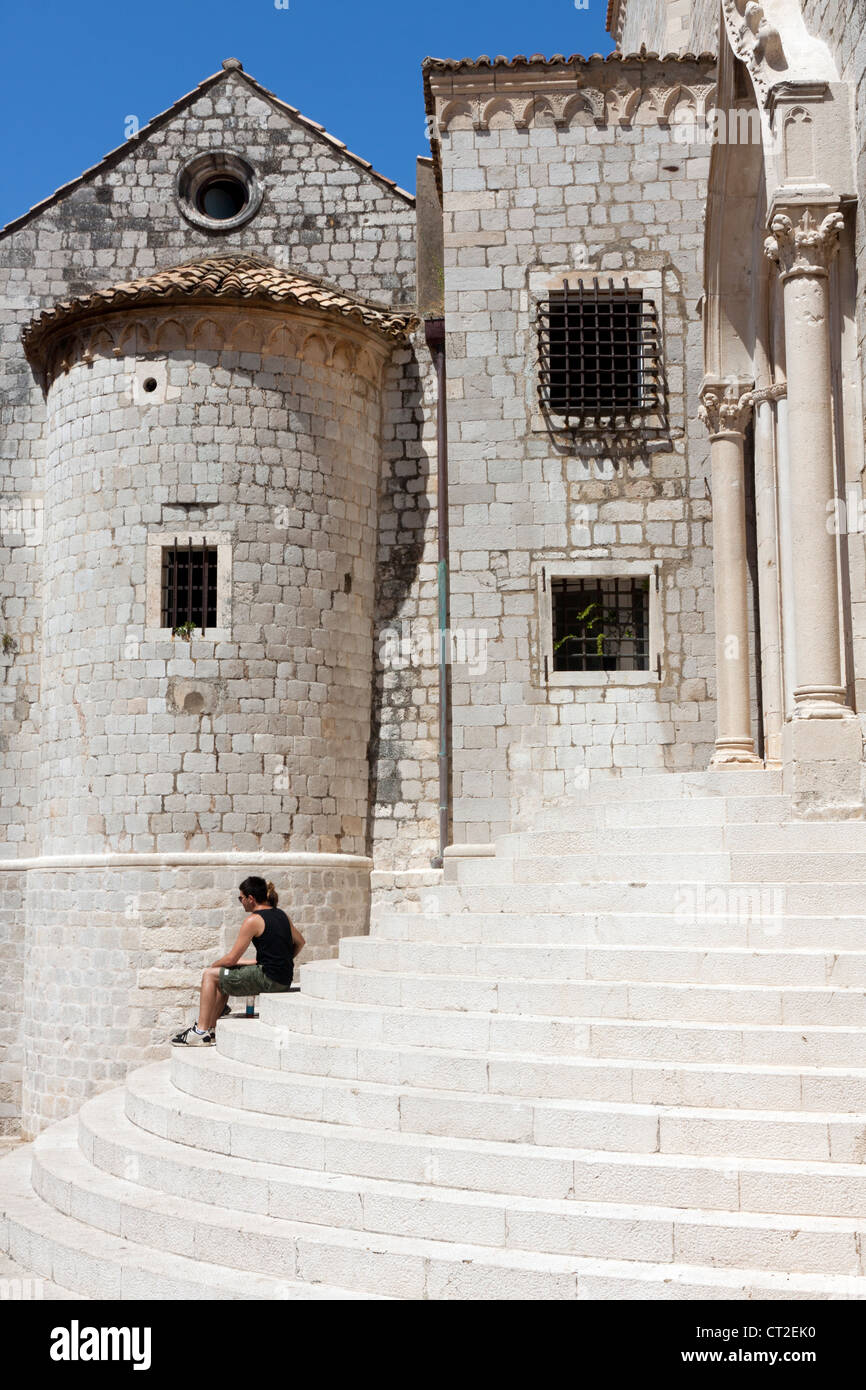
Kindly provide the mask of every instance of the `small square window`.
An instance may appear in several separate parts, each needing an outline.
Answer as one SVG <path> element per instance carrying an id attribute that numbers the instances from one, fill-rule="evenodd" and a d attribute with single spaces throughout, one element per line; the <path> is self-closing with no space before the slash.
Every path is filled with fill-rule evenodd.
<path id="1" fill-rule="evenodd" d="M 553 672 L 628 671 L 648 671 L 650 662 L 649 645 L 649 580 L 647 576 L 613 577 L 582 577 L 552 578 L 551 583 Z"/>
<path id="2" fill-rule="evenodd" d="M 162 549 L 161 613 L 163 627 L 173 629 L 188 623 L 203 631 L 217 626 L 218 547 L 195 545 L 190 540 L 185 544 L 176 540 L 173 545 Z"/>
<path id="3" fill-rule="evenodd" d="M 654 302 L 639 289 L 630 289 L 627 280 L 618 288 L 610 280 L 605 288 L 594 279 L 588 287 L 581 278 L 575 286 L 566 277 L 561 290 L 550 290 L 539 306 L 539 397 L 544 408 L 578 427 L 639 423 L 649 414 L 661 411 L 659 332 Z"/>

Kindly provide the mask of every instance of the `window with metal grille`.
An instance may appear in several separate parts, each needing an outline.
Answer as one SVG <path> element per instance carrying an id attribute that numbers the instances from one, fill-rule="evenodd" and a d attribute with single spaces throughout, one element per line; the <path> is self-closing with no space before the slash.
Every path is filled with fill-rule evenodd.
<path id="1" fill-rule="evenodd" d="M 189 622 L 203 631 L 217 626 L 217 548 L 193 544 L 191 540 L 185 545 L 175 540 L 173 546 L 164 548 L 162 558 L 162 625 L 173 629 Z"/>
<path id="2" fill-rule="evenodd" d="M 641 423 L 649 415 L 661 413 L 662 403 L 658 322 L 655 304 L 639 290 L 631 289 L 626 279 L 622 287 L 602 286 L 594 279 L 588 286 L 579 278 L 575 286 L 566 279 L 561 290 L 551 291 L 539 307 L 540 400 L 545 408 L 579 427 Z"/>
<path id="3" fill-rule="evenodd" d="M 649 579 L 645 577 L 592 577 L 583 578 L 552 578 L 551 583 L 553 634 L 553 671 L 649 670 Z"/>

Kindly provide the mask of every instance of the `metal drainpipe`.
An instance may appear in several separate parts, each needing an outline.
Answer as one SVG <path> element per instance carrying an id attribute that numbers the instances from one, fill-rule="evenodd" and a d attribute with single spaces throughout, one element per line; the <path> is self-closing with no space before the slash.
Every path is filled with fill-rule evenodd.
<path id="1" fill-rule="evenodd" d="M 437 378 L 437 431 L 438 583 L 439 673 L 439 842 L 438 855 L 431 861 L 434 868 L 443 867 L 445 849 L 448 843 L 449 813 L 449 759 L 448 736 L 449 714 L 448 691 L 448 628 L 449 616 L 448 593 L 448 471 L 445 328 L 444 318 L 425 320 L 425 337 L 434 362 Z"/>

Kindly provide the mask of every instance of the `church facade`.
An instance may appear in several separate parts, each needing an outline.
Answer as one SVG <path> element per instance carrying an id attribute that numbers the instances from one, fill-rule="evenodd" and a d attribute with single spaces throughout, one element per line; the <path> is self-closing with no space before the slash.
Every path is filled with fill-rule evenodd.
<path id="1" fill-rule="evenodd" d="M 250 871 L 277 879 L 316 961 L 368 927 L 370 906 L 419 901 L 441 881 L 444 861 L 489 858 L 497 837 L 529 829 L 545 807 L 585 797 L 592 775 L 779 769 L 797 818 L 862 819 L 866 596 L 863 502 L 864 73 L 863 1 L 698 4 L 610 0 L 611 56 L 426 61 L 423 78 L 431 156 L 420 161 L 415 198 L 250 77 L 234 59 L 100 163 L 3 230 L 2 654 L 0 937 L 6 1006 L 0 1026 L 0 1112 L 5 1131 L 31 1135 L 153 1058 L 186 1015 L 195 981 L 233 923 L 236 882 Z"/>

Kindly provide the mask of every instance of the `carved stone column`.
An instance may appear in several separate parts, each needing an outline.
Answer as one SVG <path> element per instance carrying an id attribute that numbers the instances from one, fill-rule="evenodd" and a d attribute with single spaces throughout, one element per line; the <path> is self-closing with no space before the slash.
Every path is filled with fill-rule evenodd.
<path id="1" fill-rule="evenodd" d="M 744 435 L 751 408 L 751 396 L 742 384 L 717 382 L 706 379 L 701 394 L 700 415 L 710 432 L 713 516 L 713 546 L 717 687 L 717 736 L 711 766 L 723 766 L 761 763 L 755 752 L 751 723 L 747 589 L 746 523 L 744 487 Z"/>
<path id="2" fill-rule="evenodd" d="M 790 520 L 794 565 L 793 582 L 796 633 L 795 714 L 804 718 L 839 718 L 849 714 L 842 675 L 836 537 L 827 525 L 828 507 L 836 493 L 833 443 L 828 278 L 829 264 L 837 248 L 839 231 L 844 224 L 834 199 L 802 205 L 774 205 L 766 247 L 767 254 L 778 263 L 783 290 L 791 463 L 790 490 Z"/>
<path id="3" fill-rule="evenodd" d="M 862 745 L 859 723 L 847 704 L 841 644 L 841 622 L 836 535 L 827 521 L 836 492 L 831 367 L 829 271 L 844 223 L 836 197 L 828 187 L 779 187 L 770 210 L 766 254 L 778 264 L 783 297 L 789 448 L 787 528 L 791 549 L 794 641 L 794 707 L 783 733 L 783 787 L 793 795 L 799 812 L 808 815 L 862 815 L 860 776 Z"/>
<path id="4" fill-rule="evenodd" d="M 785 395 L 787 385 L 783 381 L 760 387 L 751 393 L 754 415 L 755 500 L 758 594 L 761 635 L 761 675 L 765 766 L 781 766 L 781 741 L 784 716 L 783 696 L 781 619 L 779 579 L 779 541 L 776 512 L 778 471 L 776 465 L 774 407 Z"/>

